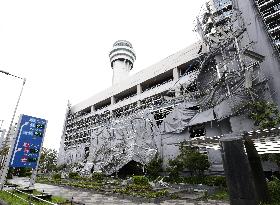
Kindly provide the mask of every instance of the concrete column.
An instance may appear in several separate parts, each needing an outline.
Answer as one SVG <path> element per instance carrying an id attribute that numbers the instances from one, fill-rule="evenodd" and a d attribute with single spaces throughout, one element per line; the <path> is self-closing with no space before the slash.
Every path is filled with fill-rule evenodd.
<path id="1" fill-rule="evenodd" d="M 142 87 L 141 84 L 138 84 L 137 87 L 137 95 L 141 95 L 142 91 Z M 137 105 L 140 106 L 140 101 L 137 101 Z"/>
<path id="2" fill-rule="evenodd" d="M 174 81 L 178 80 L 180 76 L 180 73 L 178 67 L 174 67 L 176 68 L 173 68 L 173 77 Z"/>
<path id="3" fill-rule="evenodd" d="M 180 77 L 180 73 L 178 67 L 174 67 L 176 68 L 173 68 L 173 78 L 174 82 L 178 81 L 178 80 Z M 180 95 L 180 87 L 175 87 L 175 97 L 176 97 Z"/>
<path id="4" fill-rule="evenodd" d="M 116 102 L 115 96 L 112 96 L 111 99 L 111 105 L 115 104 Z"/>
<path id="5" fill-rule="evenodd" d="M 137 87 L 137 95 L 140 95 L 142 92 L 142 88 L 141 84 L 138 84 Z"/>
<path id="6" fill-rule="evenodd" d="M 268 203 L 271 201 L 265 176 L 263 170 L 260 157 L 256 149 L 252 140 L 247 136 L 245 136 L 245 141 L 244 143 L 246 150 L 248 158 L 251 168 L 257 195 L 258 200 L 263 203 Z"/>
<path id="7" fill-rule="evenodd" d="M 222 150 L 222 156 L 224 169 L 228 188 L 230 196 L 230 205 L 257 205 L 256 192 L 253 181 L 253 177 L 251 171 L 250 165 L 247 157 L 245 153 L 244 148 L 242 137 L 238 137 L 231 134 L 226 136 L 220 139 Z"/>

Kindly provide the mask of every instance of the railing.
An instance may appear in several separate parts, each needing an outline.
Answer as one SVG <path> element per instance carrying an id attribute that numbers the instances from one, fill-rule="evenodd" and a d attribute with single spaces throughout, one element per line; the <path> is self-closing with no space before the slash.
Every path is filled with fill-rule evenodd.
<path id="1" fill-rule="evenodd" d="M 17 198 L 22 200 L 22 201 L 26 202 L 31 205 L 36 205 L 36 203 L 32 203 L 31 201 L 33 198 L 38 200 L 39 201 L 43 202 L 47 204 L 54 205 L 58 205 L 57 203 L 53 203 L 49 201 L 44 200 L 35 196 L 32 194 L 28 194 L 15 188 L 14 189 L 14 190 L 20 193 L 29 196 L 27 197 L 29 198 L 25 199 L 7 190 L 3 190 L 6 192 Z"/>
<path id="2" fill-rule="evenodd" d="M 19 190 L 15 188 L 13 190 L 20 193 L 28 196 L 27 199 L 22 198 L 22 197 L 17 195 L 13 193 L 8 190 L 2 190 L 21 200 L 29 204 L 30 205 L 37 205 L 37 203 L 32 203 L 32 199 L 35 199 L 41 202 L 51 205 L 59 205 L 68 204 L 70 203 L 72 205 L 84 205 L 84 203 L 77 202 L 73 201 L 73 196 L 71 200 L 71 201 L 66 200 L 66 202 L 58 203 L 53 203 L 49 201 L 42 199 L 33 195 L 34 194 L 29 194 Z"/>

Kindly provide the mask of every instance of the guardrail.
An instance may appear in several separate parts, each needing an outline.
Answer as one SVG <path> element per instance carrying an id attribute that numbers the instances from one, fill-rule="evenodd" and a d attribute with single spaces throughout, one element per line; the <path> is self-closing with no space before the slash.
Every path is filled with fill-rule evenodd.
<path id="1" fill-rule="evenodd" d="M 43 202 L 47 204 L 54 205 L 58 205 L 57 203 L 53 203 L 49 201 L 47 201 L 35 196 L 32 194 L 28 194 L 15 188 L 12 190 L 14 190 L 20 193 L 28 196 L 28 200 L 21 197 L 13 193 L 8 190 L 2 190 L 12 195 L 12 196 L 16 196 L 15 197 L 20 199 L 25 202 L 26 202 L 31 205 L 37 205 L 31 202 L 32 198 L 37 199 L 39 201 Z"/>
<path id="2" fill-rule="evenodd" d="M 28 196 L 28 199 L 25 199 L 20 196 L 17 195 L 13 193 L 8 190 L 2 190 L 8 193 L 17 198 L 18 198 L 27 203 L 30 205 L 36 205 L 36 203 L 32 203 L 31 199 L 36 199 L 41 202 L 43 202 L 50 205 L 60 205 L 67 204 L 69 205 L 69 203 L 72 205 L 86 205 L 83 203 L 73 201 L 73 197 L 71 201 L 66 200 L 66 202 L 58 203 L 53 203 L 49 201 L 42 199 L 32 194 L 29 194 L 22 191 L 16 188 L 13 188 L 13 190 L 18 192 L 20 193 Z"/>

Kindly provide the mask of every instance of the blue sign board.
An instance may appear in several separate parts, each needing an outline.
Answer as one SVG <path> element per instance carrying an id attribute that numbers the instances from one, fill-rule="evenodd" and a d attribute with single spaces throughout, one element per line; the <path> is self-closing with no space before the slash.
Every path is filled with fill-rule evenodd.
<path id="1" fill-rule="evenodd" d="M 25 115 L 21 115 L 17 132 L 17 134 L 14 147 L 13 152 L 10 163 L 10 167 L 27 167 L 35 169 L 36 168 L 43 139 L 45 131 L 45 129 L 47 121 L 43 119 L 33 117 Z"/>

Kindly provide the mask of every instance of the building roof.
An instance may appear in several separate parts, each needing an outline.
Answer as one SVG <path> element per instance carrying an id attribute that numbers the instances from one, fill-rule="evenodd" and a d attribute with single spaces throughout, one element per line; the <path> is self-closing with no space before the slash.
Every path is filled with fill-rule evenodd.
<path id="1" fill-rule="evenodd" d="M 142 70 L 135 74 L 131 76 L 122 82 L 114 85 L 95 95 L 71 107 L 72 112 L 77 112 L 103 101 L 126 90 L 144 82 L 158 75 L 163 73 L 192 60 L 198 57 L 202 53 L 206 53 L 206 46 L 200 41 L 191 45 L 186 48 L 179 51 L 171 55 L 157 63 L 147 68 Z"/>

